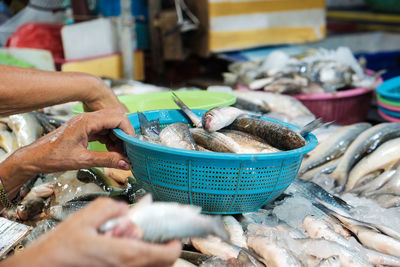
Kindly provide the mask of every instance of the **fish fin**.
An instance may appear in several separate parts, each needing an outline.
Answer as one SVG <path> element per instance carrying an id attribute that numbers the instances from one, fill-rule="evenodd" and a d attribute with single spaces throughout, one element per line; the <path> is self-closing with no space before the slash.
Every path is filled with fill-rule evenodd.
<path id="1" fill-rule="evenodd" d="M 185 104 L 184 103 L 175 93 L 171 91 L 172 96 L 173 100 L 178 107 L 185 113 L 196 127 L 201 128 L 202 126 L 202 118 L 201 118 L 192 112 L 189 107 Z"/>
<path id="2" fill-rule="evenodd" d="M 322 120 L 322 118 L 319 118 L 312 121 L 304 126 L 303 127 L 303 128 L 299 130 L 299 134 L 304 137 L 314 130 L 321 127 L 325 127 L 328 126 L 334 122 L 334 121 L 324 123 Z"/>

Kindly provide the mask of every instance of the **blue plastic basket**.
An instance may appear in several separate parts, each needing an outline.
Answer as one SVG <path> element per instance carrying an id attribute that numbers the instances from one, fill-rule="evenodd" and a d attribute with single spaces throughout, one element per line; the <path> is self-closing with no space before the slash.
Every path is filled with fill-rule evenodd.
<path id="1" fill-rule="evenodd" d="M 116 129 L 114 134 L 124 142 L 124 147 L 132 164 L 132 171 L 140 186 L 152 194 L 155 200 L 164 201 L 170 201 L 201 206 L 203 213 L 214 214 L 234 214 L 254 211 L 276 199 L 291 183 L 296 176 L 304 155 L 317 146 L 317 138 L 310 133 L 306 138 L 307 144 L 303 147 L 293 150 L 267 154 L 237 154 L 193 151 L 181 149 L 177 149 L 149 143 L 127 135 L 122 130 Z M 188 123 L 186 116 L 179 110 L 160 110 L 143 112 L 149 120 L 159 119 L 163 126 L 176 122 Z M 136 112 L 128 116 L 131 123 L 138 133 L 140 125 Z M 298 127 L 273 120 L 267 119 L 297 130 Z M 201 115 L 207 110 L 194 110 L 196 114 Z"/>

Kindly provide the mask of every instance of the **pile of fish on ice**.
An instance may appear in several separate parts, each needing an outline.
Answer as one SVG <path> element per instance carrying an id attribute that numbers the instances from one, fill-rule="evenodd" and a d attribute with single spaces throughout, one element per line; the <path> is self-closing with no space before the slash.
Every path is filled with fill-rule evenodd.
<path id="1" fill-rule="evenodd" d="M 99 196 L 107 196 L 133 203 L 128 217 L 143 229 L 143 240 L 150 242 L 165 242 L 172 239 L 181 239 L 185 244 L 181 257 L 175 266 L 369 266 L 373 265 L 400 266 L 400 235 L 398 229 L 400 222 L 397 187 L 399 155 L 393 152 L 399 147 L 398 125 L 389 123 L 373 126 L 362 123 L 340 128 L 332 133 L 333 125 L 316 133 L 323 141 L 304 161 L 299 176 L 273 204 L 256 212 L 226 216 L 210 216 L 200 214 L 200 208 L 174 203 L 152 202 L 142 189 L 138 188 L 130 173 L 119 173 L 109 169 L 93 169 L 43 175 L 33 179 L 22 188 L 15 208 L 5 211 L 2 215 L 14 220 L 27 222 L 35 227 L 22 243 L 26 247 L 40 235 L 52 229 L 55 225 Z M 39 132 L 32 140 L 39 137 L 44 128 L 31 113 L 28 118 L 35 118 L 34 123 L 29 129 L 13 128 L 11 117 L 3 120 L 8 123 L 2 127 L 15 139 L 23 133 Z M 118 220 L 106 222 L 99 231 L 108 231 L 118 226 Z M 264 99 L 281 96 L 263 93 Z M 11 152 L 8 148 L 2 146 L 6 154 Z M 246 94 L 235 92 L 245 98 Z M 299 116 L 308 114 L 300 111 Z M 260 96 L 256 101 L 263 101 Z M 341 192 L 347 192 L 339 197 Z"/>
<path id="2" fill-rule="evenodd" d="M 374 89 L 379 83 L 378 78 L 382 72 L 371 75 L 364 70 L 365 63 L 357 61 L 348 47 L 340 47 L 336 50 L 328 50 L 324 49 L 312 50 L 305 54 L 297 57 L 291 56 L 285 52 L 280 50 L 273 51 L 263 60 L 254 60 L 232 63 L 229 67 L 229 72 L 224 73 L 224 77 L 225 83 L 232 86 L 243 85 L 252 90 L 257 90 L 261 89 L 268 92 L 291 94 L 321 93 L 360 87 Z"/>

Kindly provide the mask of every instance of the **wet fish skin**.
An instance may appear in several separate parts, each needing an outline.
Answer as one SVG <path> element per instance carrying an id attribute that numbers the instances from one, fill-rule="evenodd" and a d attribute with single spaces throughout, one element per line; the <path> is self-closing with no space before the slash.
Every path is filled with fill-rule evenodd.
<path id="1" fill-rule="evenodd" d="M 183 123 L 172 123 L 162 130 L 159 136 L 160 138 L 161 144 L 170 147 L 185 149 L 190 150 L 198 150 L 197 144 L 195 142 L 191 134 L 187 125 Z"/>
<path id="2" fill-rule="evenodd" d="M 221 133 L 217 132 L 208 132 L 201 128 L 191 128 L 190 131 L 194 139 L 197 144 L 202 146 L 205 148 L 215 152 L 236 153 L 241 153 L 241 149 L 240 145 L 236 143 L 233 139 Z"/>
<path id="3" fill-rule="evenodd" d="M 141 112 L 138 112 L 138 116 L 140 125 L 141 134 L 145 139 L 153 141 L 158 141 L 161 130 L 160 124 L 158 119 L 156 120 L 151 121 L 147 120 L 146 116 Z"/>
<path id="4" fill-rule="evenodd" d="M 400 151 L 400 138 L 396 138 L 386 142 L 380 146 L 372 153 L 368 155 L 361 160 L 354 166 L 350 172 L 349 177 L 346 184 L 345 192 L 348 192 L 357 184 L 358 180 L 367 174 L 377 170 L 385 168 L 392 165 L 394 161 L 400 160 L 400 153 L 397 152 Z"/>
<path id="5" fill-rule="evenodd" d="M 400 124 L 396 123 L 381 123 L 362 132 L 352 143 L 348 148 L 344 154 L 342 160 L 336 169 L 331 175 L 337 180 L 339 184 L 344 184 L 346 181 L 352 167 L 360 161 L 362 157 L 372 152 L 379 146 L 385 142 L 392 139 L 396 138 L 400 136 Z"/>
<path id="6" fill-rule="evenodd" d="M 371 196 L 383 194 L 391 194 L 395 195 L 400 196 L 400 169 L 399 169 L 395 171 L 395 172 L 391 177 L 387 183 L 385 184 L 380 188 L 378 190 L 372 191 L 369 193 L 365 195 L 367 196 Z"/>
<path id="7" fill-rule="evenodd" d="M 364 185 L 354 188 L 349 192 L 354 193 L 361 195 L 359 196 L 367 196 L 372 192 L 379 189 L 380 188 L 389 181 L 396 171 L 395 169 L 391 168 L 382 173 L 377 177 L 368 183 Z"/>
<path id="8" fill-rule="evenodd" d="M 240 117 L 233 122 L 229 127 L 231 129 L 241 131 L 260 137 L 268 143 L 281 150 L 290 150 L 302 147 L 307 144 L 304 138 L 296 132 L 283 125 L 268 121 L 256 118 L 246 117 Z"/>
<path id="9" fill-rule="evenodd" d="M 75 201 L 73 202 L 68 202 L 62 205 L 57 205 L 50 207 L 46 213 L 53 219 L 60 221 L 62 221 L 68 217 L 68 216 L 77 211 L 83 208 L 88 205 L 91 201 Z"/>
<path id="10" fill-rule="evenodd" d="M 262 139 L 257 136 L 253 136 L 253 135 L 247 133 L 234 130 L 225 129 L 218 131 L 229 137 L 233 139 L 241 148 L 241 152 L 244 153 L 270 153 L 279 152 L 280 150 L 270 145 Z"/>
<path id="11" fill-rule="evenodd" d="M 17 209 L 16 208 L 18 218 L 23 221 L 29 220 L 40 214 L 45 204 L 44 200 L 41 198 L 32 198 L 34 199 L 29 199 L 18 204 Z"/>
<path id="12" fill-rule="evenodd" d="M 231 243 L 239 247 L 241 247 L 247 249 L 247 240 L 242 227 L 238 221 L 232 216 L 223 216 L 222 219 L 225 228 L 229 234 Z"/>
<path id="13" fill-rule="evenodd" d="M 171 92 L 172 94 L 173 101 L 175 102 L 177 106 L 181 108 L 181 109 L 189 118 L 195 126 L 199 128 L 203 127 L 202 122 L 202 118 L 193 113 L 187 105 L 173 92 Z"/>
<path id="14" fill-rule="evenodd" d="M 223 128 L 228 126 L 237 118 L 246 114 L 244 111 L 235 107 L 227 106 L 222 106 L 224 107 L 219 107 L 213 108 L 204 113 L 202 119 L 202 123 L 203 127 L 206 131 L 213 132 L 217 131 Z"/>
<path id="15" fill-rule="evenodd" d="M 309 200 L 314 204 L 320 203 L 315 199 L 319 199 L 328 203 L 342 210 L 350 210 L 352 207 L 343 200 L 331 194 L 318 185 L 310 181 L 306 181 L 298 178 L 295 178 L 291 185 L 284 191 L 284 194 L 296 196 L 294 195 L 299 195 Z"/>
<path id="16" fill-rule="evenodd" d="M 22 114 L 18 114 L 9 116 L 9 121 L 8 125 L 12 130 L 16 136 L 18 147 L 26 146 L 32 143 L 42 135 L 43 129 L 38 121 L 35 116 L 31 113 L 24 113 Z"/>
<path id="17" fill-rule="evenodd" d="M 315 149 L 310 157 L 304 160 L 300 168 L 299 174 L 302 174 L 311 169 L 319 166 L 325 163 L 334 159 L 338 158 L 343 155 L 348 147 L 359 134 L 371 126 L 369 123 L 359 123 L 352 125 L 343 127 L 334 132 L 331 137 L 326 141 L 318 145 Z"/>
<path id="18" fill-rule="evenodd" d="M 169 202 L 152 202 L 151 195 L 146 195 L 137 203 L 132 207 L 126 216 L 143 231 L 143 240 L 153 242 L 163 243 L 174 239 L 178 239 L 190 237 L 203 237 L 209 235 L 213 235 L 218 236 L 225 240 L 229 240 L 229 236 L 224 227 L 221 218 L 216 216 L 209 216 L 200 214 L 201 208 L 193 206 Z M 106 222 L 99 230 L 105 232 L 117 226 L 121 218 L 117 218 Z"/>

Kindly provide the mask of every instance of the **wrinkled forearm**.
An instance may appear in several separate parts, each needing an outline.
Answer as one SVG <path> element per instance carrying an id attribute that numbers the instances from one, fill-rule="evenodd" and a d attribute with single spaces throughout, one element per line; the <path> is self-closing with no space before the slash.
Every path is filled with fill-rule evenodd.
<path id="1" fill-rule="evenodd" d="M 96 88 L 102 85 L 102 81 L 98 78 L 94 76 L 82 73 L 56 72 L 36 70 L 14 67 L 0 65 L 0 116 L 5 116 L 13 114 L 31 111 L 36 109 L 54 105 L 74 101 L 90 101 L 96 98 L 95 93 L 97 92 Z"/>

